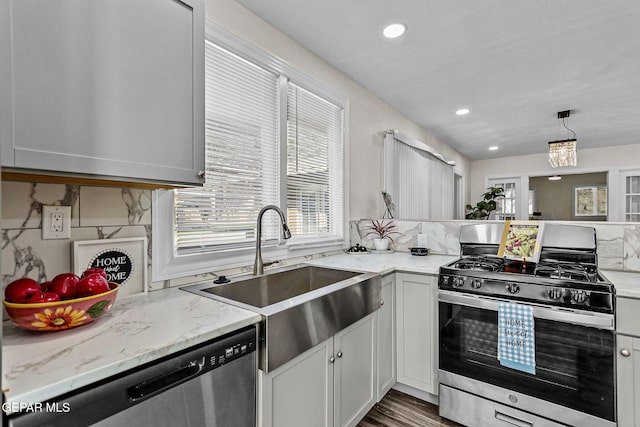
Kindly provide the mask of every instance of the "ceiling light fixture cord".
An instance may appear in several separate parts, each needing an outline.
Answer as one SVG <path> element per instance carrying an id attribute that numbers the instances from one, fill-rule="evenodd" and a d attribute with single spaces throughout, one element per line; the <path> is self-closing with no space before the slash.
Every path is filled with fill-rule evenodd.
<path id="1" fill-rule="evenodd" d="M 563 126 L 568 130 L 571 132 L 572 132 L 573 136 L 572 138 L 575 139 L 576 137 L 576 133 L 571 129 L 567 126 L 566 122 L 567 118 L 565 116 L 563 119 Z"/>

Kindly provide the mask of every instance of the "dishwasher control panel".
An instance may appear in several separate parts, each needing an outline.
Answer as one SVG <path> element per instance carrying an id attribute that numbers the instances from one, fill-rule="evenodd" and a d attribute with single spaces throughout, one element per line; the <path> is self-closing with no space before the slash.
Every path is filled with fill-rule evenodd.
<path id="1" fill-rule="evenodd" d="M 214 369 L 225 364 L 254 351 L 255 351 L 256 344 L 255 337 L 250 338 L 239 341 L 235 341 L 232 343 L 209 354 L 207 358 L 207 369 Z"/>

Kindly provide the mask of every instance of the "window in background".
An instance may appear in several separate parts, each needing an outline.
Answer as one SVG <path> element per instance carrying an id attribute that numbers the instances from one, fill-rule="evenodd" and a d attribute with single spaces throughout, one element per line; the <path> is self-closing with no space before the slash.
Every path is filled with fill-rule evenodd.
<path id="1" fill-rule="evenodd" d="M 625 179 L 625 222 L 640 222 L 640 175 L 628 175 L 624 177 Z"/>
<path id="2" fill-rule="evenodd" d="M 497 207 L 496 211 L 492 213 L 491 219 L 505 220 L 518 218 L 519 208 L 519 191 L 520 183 L 519 178 L 503 178 L 499 179 L 488 179 L 488 187 L 498 187 L 504 189 L 504 197 L 496 200 Z"/>
<path id="3" fill-rule="evenodd" d="M 528 213 L 529 215 L 533 215 L 536 210 L 536 190 L 534 189 L 529 189 L 528 198 Z"/>

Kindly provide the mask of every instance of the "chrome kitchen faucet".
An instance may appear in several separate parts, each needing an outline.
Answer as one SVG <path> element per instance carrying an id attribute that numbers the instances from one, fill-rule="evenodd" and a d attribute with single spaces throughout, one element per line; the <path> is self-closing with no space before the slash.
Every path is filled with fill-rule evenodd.
<path id="1" fill-rule="evenodd" d="M 279 214 L 282 226 L 283 238 L 287 239 L 291 238 L 291 233 L 288 227 L 284 213 L 277 205 L 267 205 L 260 210 L 257 219 L 257 228 L 256 249 L 256 253 L 253 270 L 253 275 L 260 275 L 264 273 L 264 268 L 265 264 L 263 262 L 261 252 L 261 229 L 262 217 L 267 210 L 275 210 Z M 273 263 L 268 263 L 265 265 L 269 265 Z"/>

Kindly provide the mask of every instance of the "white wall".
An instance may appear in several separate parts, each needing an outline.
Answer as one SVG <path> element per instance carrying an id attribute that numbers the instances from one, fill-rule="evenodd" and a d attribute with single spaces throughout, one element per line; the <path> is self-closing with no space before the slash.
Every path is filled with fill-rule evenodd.
<path id="1" fill-rule="evenodd" d="M 614 205 L 611 200 L 621 201 L 621 196 L 617 189 L 611 187 L 619 184 L 617 180 L 617 173 L 626 169 L 640 169 L 640 144 L 634 144 L 603 148 L 581 149 L 578 140 L 577 167 L 558 168 L 554 169 L 549 165 L 547 153 L 531 155 L 472 161 L 470 165 L 470 199 L 473 206 L 479 199 L 480 195 L 486 191 L 486 179 L 501 177 L 523 177 L 522 188 L 527 188 L 528 176 L 560 175 L 576 173 L 609 172 L 609 191 L 611 220 L 620 221 L 618 206 Z"/>
<path id="2" fill-rule="evenodd" d="M 388 129 L 396 129 L 435 148 L 448 158 L 456 161 L 455 173 L 464 176 L 465 188 L 464 194 L 469 194 L 469 160 L 436 138 L 429 132 L 408 119 L 376 96 L 275 28 L 233 0 L 206 0 L 206 17 L 223 28 L 252 44 L 277 56 L 308 76 L 347 96 L 350 103 L 350 120 L 349 133 L 350 145 L 349 192 L 350 196 L 349 215 L 350 219 L 376 217 L 381 216 L 383 212 L 383 202 L 381 194 L 383 187 L 383 145 L 384 131 Z"/>

